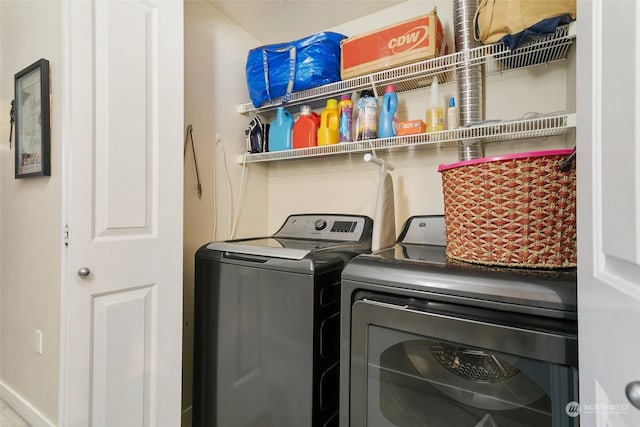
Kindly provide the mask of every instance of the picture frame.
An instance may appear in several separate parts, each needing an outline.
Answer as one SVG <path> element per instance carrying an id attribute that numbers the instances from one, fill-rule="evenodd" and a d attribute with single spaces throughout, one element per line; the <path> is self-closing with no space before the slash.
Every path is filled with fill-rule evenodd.
<path id="1" fill-rule="evenodd" d="M 36 176 L 50 176 L 50 140 L 51 136 L 50 119 L 50 97 L 49 93 L 50 85 L 49 61 L 43 58 L 37 61 L 15 74 L 15 91 L 14 95 L 15 105 L 15 179 Z"/>

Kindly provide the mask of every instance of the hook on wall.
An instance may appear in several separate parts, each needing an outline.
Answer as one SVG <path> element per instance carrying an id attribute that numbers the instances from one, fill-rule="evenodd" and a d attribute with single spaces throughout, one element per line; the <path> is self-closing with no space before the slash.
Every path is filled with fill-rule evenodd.
<path id="1" fill-rule="evenodd" d="M 190 144 L 192 149 L 194 165 L 195 169 L 197 184 L 196 189 L 196 193 L 199 200 L 202 196 L 202 188 L 199 173 L 198 166 L 193 137 L 193 128 L 192 124 L 188 124 L 186 131 L 183 156 L 186 157 L 186 153 L 188 144 L 188 140 L 190 139 Z"/>
<path id="2" fill-rule="evenodd" d="M 373 163 L 381 167 L 384 172 L 384 170 L 388 171 L 392 171 L 394 170 L 394 166 L 390 163 L 384 160 L 379 158 L 373 154 L 371 153 L 366 153 L 364 156 L 364 161 Z"/>

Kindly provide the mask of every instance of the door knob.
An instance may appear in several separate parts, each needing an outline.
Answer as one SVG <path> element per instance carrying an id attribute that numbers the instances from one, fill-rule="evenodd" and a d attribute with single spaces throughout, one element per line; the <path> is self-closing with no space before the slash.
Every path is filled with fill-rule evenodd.
<path id="1" fill-rule="evenodd" d="M 85 267 L 83 267 L 79 269 L 77 274 L 79 275 L 77 276 L 84 277 L 82 278 L 89 276 L 90 272 L 89 268 Z"/>
<path id="2" fill-rule="evenodd" d="M 626 386 L 625 391 L 627 397 L 629 401 L 632 405 L 638 409 L 640 409 L 640 381 L 633 381 Z"/>

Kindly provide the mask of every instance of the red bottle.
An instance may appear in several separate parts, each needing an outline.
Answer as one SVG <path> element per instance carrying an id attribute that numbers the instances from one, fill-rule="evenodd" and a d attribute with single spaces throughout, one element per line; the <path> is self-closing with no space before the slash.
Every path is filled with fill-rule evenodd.
<path id="1" fill-rule="evenodd" d="M 320 125 L 320 117 L 317 113 L 313 112 L 309 106 L 301 106 L 301 114 L 298 120 L 293 124 L 293 149 L 301 148 L 305 148 L 317 146 L 317 132 Z"/>

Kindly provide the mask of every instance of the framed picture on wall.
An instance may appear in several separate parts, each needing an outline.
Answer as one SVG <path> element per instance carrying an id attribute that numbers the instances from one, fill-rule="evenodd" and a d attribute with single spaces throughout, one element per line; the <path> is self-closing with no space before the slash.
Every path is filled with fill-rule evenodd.
<path id="1" fill-rule="evenodd" d="M 15 149 L 15 178 L 20 178 L 34 176 L 50 176 L 50 133 L 49 60 L 41 59 L 15 74 Z"/>

